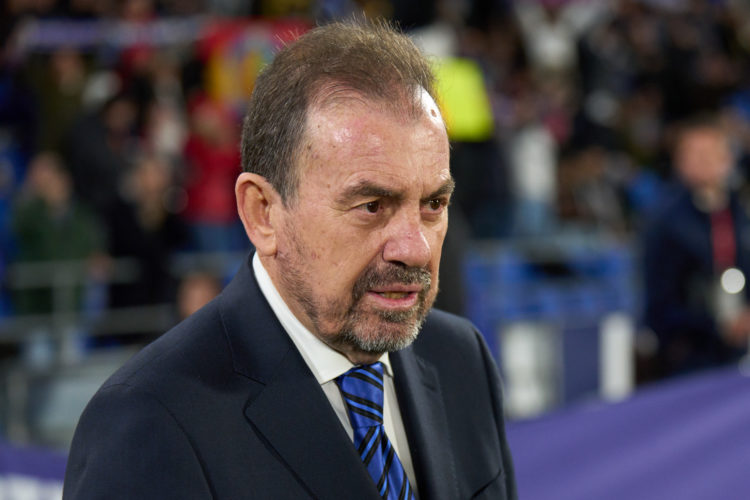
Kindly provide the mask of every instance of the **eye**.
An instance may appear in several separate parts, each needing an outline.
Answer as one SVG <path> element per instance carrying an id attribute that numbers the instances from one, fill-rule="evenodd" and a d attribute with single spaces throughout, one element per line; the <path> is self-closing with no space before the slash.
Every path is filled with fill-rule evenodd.
<path id="1" fill-rule="evenodd" d="M 447 205 L 446 200 L 440 198 L 437 198 L 426 201 L 426 205 L 429 210 L 433 212 L 437 212 Z"/>
<path id="2" fill-rule="evenodd" d="M 362 206 L 368 213 L 372 213 L 373 214 L 378 212 L 381 206 L 381 205 L 380 201 L 373 201 L 366 203 Z"/>

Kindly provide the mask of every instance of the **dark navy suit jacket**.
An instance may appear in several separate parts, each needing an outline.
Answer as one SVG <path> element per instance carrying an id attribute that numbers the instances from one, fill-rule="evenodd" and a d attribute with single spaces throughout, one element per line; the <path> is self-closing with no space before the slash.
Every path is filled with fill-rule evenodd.
<path id="1" fill-rule="evenodd" d="M 712 305 L 713 288 L 718 275 L 714 265 L 710 215 L 696 207 L 691 192 L 683 186 L 677 186 L 665 197 L 665 201 L 649 222 L 643 238 L 645 289 L 645 322 L 659 337 L 661 350 L 660 365 L 668 375 L 708 367 L 727 362 L 741 355 L 743 351 L 733 349 L 724 343 L 718 330 L 717 321 Z M 731 193 L 729 206 L 734 226 L 736 266 L 750 278 L 750 221 L 745 206 L 736 193 Z"/>
<path id="2" fill-rule="evenodd" d="M 80 420 L 70 452 L 63 494 L 65 499 L 205 499 L 378 499 L 376 488 L 317 381 L 263 297 L 248 262 L 218 298 L 140 352 L 108 380 L 89 403 Z M 515 481 L 504 429 L 500 384 L 495 366 L 480 334 L 466 320 L 438 311 L 432 311 L 414 345 L 391 356 L 396 389 L 416 474 L 421 499 L 516 498 Z"/>

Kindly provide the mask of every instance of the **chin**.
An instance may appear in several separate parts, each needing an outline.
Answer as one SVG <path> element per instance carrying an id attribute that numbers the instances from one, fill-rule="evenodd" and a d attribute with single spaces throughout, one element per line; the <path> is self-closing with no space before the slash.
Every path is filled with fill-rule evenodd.
<path id="1" fill-rule="evenodd" d="M 339 339 L 342 343 L 358 351 L 370 354 L 379 354 L 398 351 L 407 347 L 415 341 L 421 328 L 422 320 L 414 322 L 410 325 L 394 323 L 380 320 L 376 325 L 369 326 L 364 330 L 357 328 L 340 332 Z"/>

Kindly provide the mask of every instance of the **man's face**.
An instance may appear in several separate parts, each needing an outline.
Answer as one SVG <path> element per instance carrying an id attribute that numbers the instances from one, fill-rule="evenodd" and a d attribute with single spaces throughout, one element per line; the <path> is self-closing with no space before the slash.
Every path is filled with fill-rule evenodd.
<path id="1" fill-rule="evenodd" d="M 677 149 L 677 165 L 679 173 L 686 184 L 693 188 L 717 188 L 723 186 L 730 172 L 732 160 L 727 139 L 717 130 L 707 128 L 688 131 L 682 138 Z"/>
<path id="2" fill-rule="evenodd" d="M 454 185 L 449 171 L 449 146 L 444 126 L 434 101 L 423 92 L 423 112 L 418 119 L 398 115 L 366 100 L 350 98 L 310 110 L 300 161 L 300 180 L 296 198 L 280 212 L 283 219 L 277 241 L 276 260 L 281 293 L 294 313 L 313 333 L 354 362 L 368 362 L 383 352 L 401 349 L 413 341 L 438 291 L 438 270 L 443 240 L 447 229 L 447 205 Z"/>

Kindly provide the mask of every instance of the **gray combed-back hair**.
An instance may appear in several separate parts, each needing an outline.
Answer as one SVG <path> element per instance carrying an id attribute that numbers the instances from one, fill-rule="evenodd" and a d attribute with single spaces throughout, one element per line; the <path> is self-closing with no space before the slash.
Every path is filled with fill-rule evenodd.
<path id="1" fill-rule="evenodd" d="M 280 194 L 285 203 L 294 199 L 298 185 L 298 164 L 308 111 L 313 104 L 325 99 L 326 91 L 331 89 L 351 91 L 365 98 L 381 103 L 397 112 L 416 115 L 420 86 L 434 98 L 434 79 L 429 63 L 408 37 L 385 21 L 350 20 L 337 22 L 313 29 L 282 49 L 259 76 L 249 103 L 243 126 L 241 150 L 243 171 L 259 174 L 268 180 Z"/>

